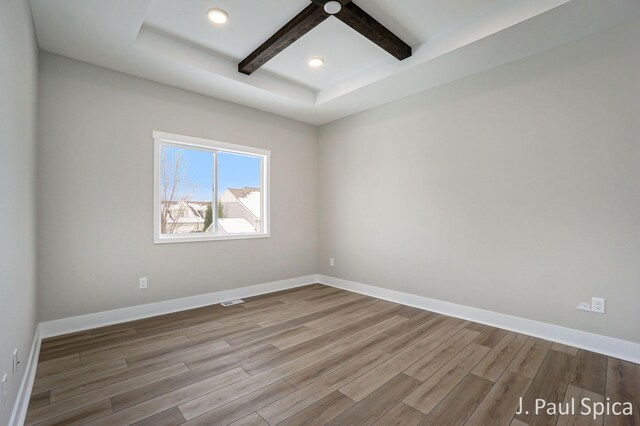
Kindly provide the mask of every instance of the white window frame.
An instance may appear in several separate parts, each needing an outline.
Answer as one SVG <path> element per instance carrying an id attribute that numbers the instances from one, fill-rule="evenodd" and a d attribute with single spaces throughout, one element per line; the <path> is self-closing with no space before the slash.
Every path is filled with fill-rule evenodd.
<path id="1" fill-rule="evenodd" d="M 153 131 L 154 149 L 154 204 L 153 208 L 154 244 L 177 243 L 262 238 L 270 238 L 270 160 L 271 152 L 267 150 L 212 140 L 157 131 Z M 216 156 L 218 151 L 257 156 L 262 157 L 261 183 L 261 232 L 251 233 L 218 235 L 211 233 L 173 234 L 161 234 L 160 229 L 161 220 L 160 195 L 161 147 L 164 145 L 170 145 L 187 148 L 205 150 L 211 152 Z M 216 161 L 214 161 L 214 187 L 213 196 L 216 203 L 218 197 Z M 217 208 L 214 208 L 214 230 L 217 226 Z"/>

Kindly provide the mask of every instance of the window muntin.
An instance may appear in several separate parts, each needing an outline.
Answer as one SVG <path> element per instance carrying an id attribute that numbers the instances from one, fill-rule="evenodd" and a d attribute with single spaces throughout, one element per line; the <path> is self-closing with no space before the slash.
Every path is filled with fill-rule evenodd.
<path id="1" fill-rule="evenodd" d="M 255 148 L 190 137 L 154 132 L 155 155 L 154 242 L 158 243 L 265 237 L 269 236 L 268 218 L 268 171 L 270 152 Z"/>

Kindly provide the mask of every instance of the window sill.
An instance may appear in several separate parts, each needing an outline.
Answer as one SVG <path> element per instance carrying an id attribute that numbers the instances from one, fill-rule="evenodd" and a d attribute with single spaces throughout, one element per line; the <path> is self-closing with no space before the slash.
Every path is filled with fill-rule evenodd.
<path id="1" fill-rule="evenodd" d="M 270 233 L 257 233 L 255 234 L 245 234 L 223 235 L 210 235 L 188 236 L 183 236 L 169 237 L 165 236 L 161 237 L 155 237 L 154 244 L 188 243 L 196 242 L 219 241 L 232 240 L 251 239 L 270 238 Z"/>

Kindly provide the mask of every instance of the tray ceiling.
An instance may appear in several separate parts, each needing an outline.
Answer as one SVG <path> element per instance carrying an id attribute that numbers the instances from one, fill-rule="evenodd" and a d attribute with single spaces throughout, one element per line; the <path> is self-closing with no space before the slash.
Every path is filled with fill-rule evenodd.
<path id="1" fill-rule="evenodd" d="M 633 0 L 415 0 L 354 0 L 359 6 L 412 46 L 415 55 L 401 62 L 332 16 L 250 76 L 238 73 L 237 64 L 309 3 L 303 0 L 31 0 L 38 41 L 41 49 L 97 65 L 267 111 L 313 124 L 321 124 L 524 57 L 605 29 L 640 16 L 640 2 Z M 207 18 L 207 11 L 214 7 L 226 10 L 230 19 L 225 25 L 214 25 Z M 307 65 L 308 59 L 316 56 L 325 58 L 325 66 L 315 69 Z"/>

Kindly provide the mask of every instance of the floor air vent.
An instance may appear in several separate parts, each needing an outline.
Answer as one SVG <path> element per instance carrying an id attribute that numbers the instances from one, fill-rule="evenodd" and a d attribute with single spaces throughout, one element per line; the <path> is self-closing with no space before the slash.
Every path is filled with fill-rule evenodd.
<path id="1" fill-rule="evenodd" d="M 235 299 L 237 300 L 232 300 L 223 302 L 220 304 L 224 307 L 226 307 L 235 305 L 239 304 L 244 303 L 244 300 L 240 299 Z"/>

